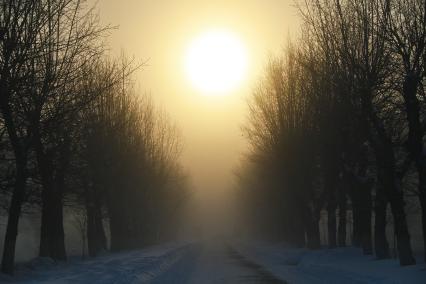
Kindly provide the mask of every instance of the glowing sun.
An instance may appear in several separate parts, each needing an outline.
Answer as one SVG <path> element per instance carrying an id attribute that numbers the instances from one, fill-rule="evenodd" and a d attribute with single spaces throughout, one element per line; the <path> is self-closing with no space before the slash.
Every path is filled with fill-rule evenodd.
<path id="1" fill-rule="evenodd" d="M 186 74 L 191 83 L 205 95 L 223 95 L 227 94 L 240 85 L 246 74 L 247 64 L 247 54 L 246 49 L 242 42 L 234 34 L 224 31 L 210 31 L 196 38 L 190 45 L 187 51 L 185 59 L 185 68 Z"/>

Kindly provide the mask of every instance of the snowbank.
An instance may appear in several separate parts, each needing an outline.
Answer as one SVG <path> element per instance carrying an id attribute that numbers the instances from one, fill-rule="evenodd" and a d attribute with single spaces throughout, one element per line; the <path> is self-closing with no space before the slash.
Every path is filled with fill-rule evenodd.
<path id="1" fill-rule="evenodd" d="M 418 260 L 420 263 L 414 266 L 400 267 L 398 260 L 394 259 L 380 260 L 375 260 L 373 256 L 364 256 L 359 249 L 351 248 L 324 249 L 316 251 L 311 251 L 304 249 L 295 249 L 289 248 L 283 245 L 275 245 L 256 243 L 234 245 L 242 255 L 262 266 L 277 277 L 290 283 L 343 283 L 347 284 L 352 283 L 403 283 L 422 284 L 426 283 L 426 271 L 424 262 Z"/>
<path id="2" fill-rule="evenodd" d="M 187 243 L 169 243 L 169 244 L 156 246 L 136 251 L 111 254 L 83 261 L 75 258 L 66 263 L 56 263 L 42 259 L 36 259 L 26 264 L 21 265 L 17 267 L 16 275 L 12 277 L 0 274 L 0 283 L 97 283 L 144 283 L 149 282 L 173 265 L 191 249 L 192 245 Z"/>

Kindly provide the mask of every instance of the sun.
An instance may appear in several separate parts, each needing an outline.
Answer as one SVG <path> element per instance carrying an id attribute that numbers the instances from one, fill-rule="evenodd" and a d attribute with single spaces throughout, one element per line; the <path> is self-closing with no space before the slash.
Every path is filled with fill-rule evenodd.
<path id="1" fill-rule="evenodd" d="M 186 74 L 192 85 L 205 95 L 216 96 L 229 94 L 233 90 L 241 84 L 246 74 L 247 68 L 247 52 L 244 45 L 237 36 L 230 32 L 224 31 L 216 30 L 204 33 L 191 42 L 187 51 L 185 58 L 185 68 Z"/>

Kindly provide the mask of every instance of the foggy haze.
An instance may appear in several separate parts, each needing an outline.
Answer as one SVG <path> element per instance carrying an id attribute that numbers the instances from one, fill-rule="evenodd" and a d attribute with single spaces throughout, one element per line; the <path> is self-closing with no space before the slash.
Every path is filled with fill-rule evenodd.
<path id="1" fill-rule="evenodd" d="M 0 5 L 0 199 L 0 282 L 47 283 L 282 283 L 424 283 L 426 254 L 426 158 L 425 143 L 426 91 L 426 3 L 421 0 L 263 0 L 100 0 L 45 0 L 37 1 L 6 1 Z"/>

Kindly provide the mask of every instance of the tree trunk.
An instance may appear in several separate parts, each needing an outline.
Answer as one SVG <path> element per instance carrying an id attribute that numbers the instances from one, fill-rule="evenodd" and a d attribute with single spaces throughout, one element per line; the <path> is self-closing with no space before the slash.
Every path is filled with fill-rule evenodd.
<path id="1" fill-rule="evenodd" d="M 328 239 L 328 244 L 329 248 L 334 248 L 337 246 L 337 242 L 336 238 L 337 232 L 336 212 L 337 206 L 336 190 L 338 175 L 338 171 L 336 165 L 336 161 L 332 160 L 329 165 L 329 169 L 326 169 L 325 178 L 325 191 L 327 194 L 327 212 L 328 218 L 327 216 Z"/>
<path id="2" fill-rule="evenodd" d="M 14 189 L 10 207 L 5 237 L 1 271 L 12 275 L 14 271 L 14 261 L 16 244 L 16 240 L 18 232 L 18 227 L 21 210 L 22 205 L 26 189 L 27 175 L 27 149 L 23 139 L 19 137 L 8 99 L 10 94 L 6 91 L 4 75 L 2 76 L 3 80 L 0 80 L 0 107 L 4 122 L 13 150 L 15 158 L 15 166 L 16 172 Z"/>
<path id="3" fill-rule="evenodd" d="M 25 166 L 21 165 L 17 167 L 17 173 L 15 179 L 15 185 L 9 210 L 8 220 L 5 237 L 4 244 L 4 248 L 2 260 L 2 265 L 1 269 L 3 273 L 13 274 L 14 270 L 14 263 L 16 242 L 18 231 L 18 226 L 21 210 L 23 200 L 26 186 L 26 179 L 27 181 L 25 170 L 26 172 Z"/>
<path id="4" fill-rule="evenodd" d="M 361 243 L 361 228 L 360 213 L 359 204 L 357 205 L 355 205 L 353 209 L 353 228 L 352 245 L 356 247 L 360 247 Z"/>
<path id="5" fill-rule="evenodd" d="M 405 213 L 404 206 L 403 194 L 401 188 L 397 188 L 394 181 L 393 188 L 389 194 L 389 199 L 391 207 L 392 214 L 394 219 L 394 224 L 396 233 L 397 241 L 397 245 L 400 263 L 403 266 L 408 265 L 412 265 L 416 263 L 415 258 L 413 257 L 410 240 L 410 236 L 408 230 Z M 393 181 L 394 179 L 393 175 L 392 177 Z"/>
<path id="6" fill-rule="evenodd" d="M 371 190 L 371 186 L 368 182 L 364 182 L 361 186 L 362 194 L 362 198 L 364 201 L 360 209 L 360 214 L 362 226 L 361 241 L 363 252 L 365 255 L 369 255 L 373 253 L 372 246 L 372 236 L 371 227 L 372 209 Z"/>
<path id="7" fill-rule="evenodd" d="M 300 194 L 296 194 L 296 199 L 293 199 L 295 202 L 292 212 L 296 213 L 298 217 L 299 218 L 293 218 L 292 223 L 293 223 L 294 233 L 294 244 L 298 247 L 305 247 L 306 244 L 305 239 L 305 228 L 303 220 L 306 213 L 305 210 L 306 202 Z M 302 188 L 298 189 L 301 190 Z"/>
<path id="8" fill-rule="evenodd" d="M 404 206 L 403 193 L 400 183 L 400 178 L 397 177 L 396 172 L 396 163 L 392 140 L 386 132 L 386 130 L 384 126 L 373 113 L 371 113 L 373 124 L 374 124 L 377 136 L 377 141 L 374 139 L 371 140 L 375 152 L 378 174 L 378 192 L 380 195 L 382 190 L 386 198 L 386 200 L 390 202 L 395 228 L 400 265 L 404 266 L 407 265 L 415 264 L 415 260 L 412 253 L 409 234 L 406 219 Z M 386 217 L 385 206 L 380 198 L 377 200 L 379 202 L 378 207 L 382 210 L 378 210 L 379 216 L 375 216 L 379 219 L 379 226 L 385 224 L 382 219 Z M 384 228 L 380 228 L 379 234 L 385 233 Z M 383 256 L 387 256 L 386 252 L 384 252 Z"/>
<path id="9" fill-rule="evenodd" d="M 418 184 L 419 192 L 419 199 L 421 207 L 422 221 L 423 245 L 424 243 L 424 259 L 426 262 L 426 159 L 423 155 L 422 158 L 417 159 L 416 165 L 419 177 L 419 186 Z"/>
<path id="10" fill-rule="evenodd" d="M 346 245 L 346 219 L 347 215 L 346 209 L 347 211 L 346 204 L 347 200 L 346 199 L 346 195 L 342 188 L 339 194 L 339 216 L 338 237 L 338 246 L 341 247 L 345 247 Z"/>
<path id="11" fill-rule="evenodd" d="M 421 192 L 420 190 L 420 200 L 422 216 L 422 231 L 423 235 L 424 251 L 424 259 L 426 263 L 426 190 L 425 185 L 423 180 L 423 187 Z"/>
<path id="12" fill-rule="evenodd" d="M 282 213 L 283 218 L 281 218 L 283 225 L 283 233 L 281 237 L 290 244 L 297 247 L 303 247 L 305 244 L 305 238 L 304 217 L 305 211 L 304 209 L 305 205 L 302 200 L 300 194 L 293 193 L 291 194 L 287 194 L 286 198 L 283 201 L 283 205 L 284 209 Z M 299 186 L 299 190 L 301 190 Z"/>
<path id="13" fill-rule="evenodd" d="M 329 248 L 335 248 L 336 246 L 336 207 L 337 207 L 335 202 L 332 198 L 332 200 L 329 200 L 327 207 L 328 219 L 328 244 Z"/>
<path id="14" fill-rule="evenodd" d="M 380 208 L 376 214 L 376 223 L 378 219 L 378 226 L 385 226 L 380 228 L 379 234 L 385 233 L 386 211 L 385 203 L 380 196 L 383 190 L 387 200 L 389 200 L 394 221 L 395 230 L 397 239 L 397 247 L 401 266 L 415 264 L 415 260 L 412 254 L 410 238 L 406 221 L 402 188 L 396 184 L 397 178 L 394 171 L 395 167 L 393 151 L 391 153 L 388 144 L 388 147 L 384 147 L 386 159 L 379 162 L 379 183 L 377 192 L 378 198 L 376 196 L 376 208 Z M 382 257 L 388 257 L 388 253 L 384 252 Z M 377 256 L 381 259 L 382 254 Z"/>
<path id="15" fill-rule="evenodd" d="M 40 233 L 39 252 L 39 256 L 42 257 L 50 257 L 50 251 L 49 232 L 49 228 L 48 224 L 49 222 L 48 217 L 53 213 L 49 212 L 49 208 L 46 204 L 50 203 L 49 199 L 51 195 L 51 194 L 47 192 L 48 191 L 44 189 L 43 191 L 42 189 L 42 202 L 41 223 Z"/>
<path id="16" fill-rule="evenodd" d="M 424 258 L 426 262 L 426 158 L 424 153 L 423 144 L 424 129 L 420 120 L 420 105 L 417 96 L 417 91 L 420 81 L 419 77 L 411 73 L 407 73 L 403 86 L 403 94 L 406 110 L 409 129 L 409 134 L 407 146 L 409 151 L 415 162 L 419 178 L 419 182 L 418 186 L 419 192 L 419 197 L 422 213 L 422 224 L 424 248 Z"/>
<path id="17" fill-rule="evenodd" d="M 320 247 L 320 241 L 319 220 L 319 211 L 315 210 L 315 208 L 311 208 L 307 207 L 305 211 L 305 221 L 304 219 L 307 242 L 307 247 L 310 249 L 319 249 Z"/>
<path id="18" fill-rule="evenodd" d="M 375 208 L 375 248 L 376 258 L 381 259 L 390 258 L 389 245 L 386 236 L 386 216 L 387 202 L 384 191 L 381 184 L 378 184 L 376 189 Z"/>
<path id="19" fill-rule="evenodd" d="M 97 239 L 99 244 L 99 248 L 102 250 L 107 250 L 107 241 L 104 228 L 103 222 L 103 218 L 102 209 L 101 205 L 96 205 L 95 210 L 96 221 L 96 225 Z"/>
<path id="20" fill-rule="evenodd" d="M 86 201 L 87 223 L 87 230 L 88 248 L 89 256 L 94 257 L 102 250 L 106 250 L 106 239 L 102 221 L 102 212 L 101 203 L 99 199 L 101 197 L 96 194 L 94 187 L 91 189 L 86 191 Z"/>
<path id="21" fill-rule="evenodd" d="M 360 219 L 361 216 L 360 211 L 361 203 L 361 199 L 359 195 L 360 193 L 356 186 L 352 186 L 354 187 L 350 190 L 352 191 L 351 197 L 352 201 L 352 227 L 353 225 L 352 234 L 352 245 L 356 247 L 359 247 L 361 243 L 361 229 L 360 227 L 361 223 Z"/>
<path id="22" fill-rule="evenodd" d="M 51 231 L 50 242 L 51 240 L 51 257 L 56 260 L 65 261 L 67 258 L 65 246 L 65 237 L 63 223 L 63 201 L 62 190 L 56 188 L 54 192 L 52 208 L 53 215 L 49 223 Z"/>
<path id="23" fill-rule="evenodd" d="M 110 227 L 110 232 L 111 242 L 110 247 L 111 251 L 119 251 L 123 249 L 127 248 L 126 240 L 125 236 L 126 232 L 125 228 L 127 228 L 126 221 L 123 217 L 124 215 L 122 203 L 122 196 L 119 195 L 115 196 L 111 188 L 108 192 L 107 200 L 109 221 Z"/>
<path id="24" fill-rule="evenodd" d="M 66 261 L 66 254 L 63 223 L 63 214 L 62 193 L 63 192 L 57 189 L 55 190 L 53 185 L 48 183 L 44 180 L 43 184 L 42 203 L 42 220 L 41 224 L 40 247 L 39 255 L 43 257 L 50 257 L 55 260 Z"/>
<path id="25" fill-rule="evenodd" d="M 40 174 L 42 186 L 42 213 L 40 241 L 40 248 L 39 255 L 61 261 L 66 260 L 65 238 L 63 224 L 63 192 L 65 173 L 68 163 L 68 153 L 66 148 L 61 149 L 60 158 L 58 163 L 59 165 L 54 169 L 52 160 L 45 152 L 37 127 L 35 127 L 35 147 L 37 162 Z"/>

